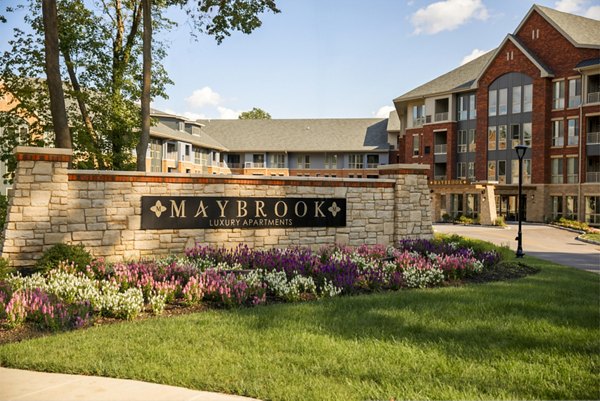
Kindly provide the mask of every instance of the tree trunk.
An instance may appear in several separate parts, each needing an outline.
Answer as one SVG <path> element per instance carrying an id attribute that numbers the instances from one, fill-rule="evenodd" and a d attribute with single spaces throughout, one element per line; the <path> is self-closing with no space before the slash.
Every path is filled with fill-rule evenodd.
<path id="1" fill-rule="evenodd" d="M 152 57 L 151 53 L 152 37 L 151 0 L 142 0 L 143 16 L 143 79 L 141 101 L 141 134 L 139 142 L 136 149 L 137 157 L 137 171 L 146 171 L 146 155 L 149 143 L 150 129 L 150 99 L 151 77 L 151 69 Z"/>
<path id="2" fill-rule="evenodd" d="M 62 82 L 60 73 L 59 56 L 58 23 L 56 4 L 56 0 L 42 0 L 42 9 L 45 38 L 45 66 L 50 99 L 50 106 L 55 135 L 55 146 L 58 148 L 72 148 L 71 137 L 68 124 Z"/>

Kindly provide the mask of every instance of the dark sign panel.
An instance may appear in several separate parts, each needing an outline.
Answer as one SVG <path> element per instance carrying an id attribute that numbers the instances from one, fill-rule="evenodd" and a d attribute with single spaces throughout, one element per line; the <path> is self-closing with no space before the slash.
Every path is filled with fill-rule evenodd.
<path id="1" fill-rule="evenodd" d="M 346 198 L 270 198 L 228 197 L 142 196 L 142 212 L 141 229 L 150 229 L 247 228 L 335 227 L 341 227 L 346 226 Z"/>

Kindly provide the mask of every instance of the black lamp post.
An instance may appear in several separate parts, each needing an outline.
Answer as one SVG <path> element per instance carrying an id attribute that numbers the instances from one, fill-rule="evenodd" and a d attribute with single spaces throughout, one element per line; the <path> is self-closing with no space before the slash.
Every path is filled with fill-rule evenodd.
<path id="1" fill-rule="evenodd" d="M 516 258 L 522 258 L 524 254 L 522 247 L 522 222 L 523 210 L 522 193 L 523 171 L 523 159 L 525 154 L 528 147 L 524 145 L 518 145 L 514 147 L 517 154 L 519 162 L 519 171 L 518 194 L 518 235 L 515 239 L 518 241 L 518 245 L 516 253 Z"/>

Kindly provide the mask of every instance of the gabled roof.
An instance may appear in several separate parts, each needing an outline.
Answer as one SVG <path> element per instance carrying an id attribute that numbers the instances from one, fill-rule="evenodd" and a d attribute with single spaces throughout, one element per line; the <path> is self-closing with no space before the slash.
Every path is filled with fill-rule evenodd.
<path id="1" fill-rule="evenodd" d="M 159 121 L 157 125 L 150 128 L 150 133 L 151 137 L 180 141 L 190 143 L 196 146 L 200 146 L 206 148 L 215 149 L 221 151 L 227 151 L 227 148 L 217 141 L 205 133 L 200 136 L 193 135 L 186 132 L 175 130 L 162 123 Z M 173 116 L 165 113 L 165 116 L 173 117 Z"/>
<path id="2" fill-rule="evenodd" d="M 546 77 L 553 77 L 554 75 L 553 71 L 535 55 L 528 49 L 525 46 L 516 36 L 509 34 L 503 41 L 500 46 L 497 47 L 493 53 L 492 57 L 488 61 L 483 67 L 475 80 L 474 84 L 477 85 L 479 80 L 483 74 L 487 69 L 499 53 L 506 43 L 511 42 L 540 70 L 540 76 L 545 78 Z"/>
<path id="3" fill-rule="evenodd" d="M 388 151 L 389 147 L 387 140 L 387 119 L 376 119 L 366 118 L 364 119 L 284 119 L 262 120 L 200 120 L 205 125 L 202 130 L 221 143 L 231 152 L 248 152 L 252 151 L 271 152 L 322 152 L 326 151 L 347 152 Z"/>
<path id="4" fill-rule="evenodd" d="M 600 48 L 600 21 L 559 11 L 546 7 L 535 4 L 530 10 L 516 29 L 515 34 L 519 31 L 525 22 L 535 10 L 576 47 L 593 48 Z"/>
<path id="5" fill-rule="evenodd" d="M 491 60 L 495 53 L 495 49 L 461 66 L 398 97 L 394 99 L 394 102 L 407 101 L 437 94 L 441 94 L 461 90 L 466 90 L 472 87 L 473 82 L 479 75 L 483 68 Z"/>

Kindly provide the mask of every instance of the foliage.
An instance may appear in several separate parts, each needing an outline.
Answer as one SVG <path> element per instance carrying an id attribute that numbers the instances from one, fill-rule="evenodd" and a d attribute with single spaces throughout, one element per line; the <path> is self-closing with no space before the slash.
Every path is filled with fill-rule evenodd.
<path id="1" fill-rule="evenodd" d="M 452 217 L 448 213 L 444 213 L 442 216 L 442 221 L 445 222 L 450 222 L 452 221 Z"/>
<path id="2" fill-rule="evenodd" d="M 2 280 L 11 274 L 15 272 L 15 268 L 10 266 L 9 260 L 6 258 L 1 258 L 0 256 L 0 280 Z"/>
<path id="3" fill-rule="evenodd" d="M 542 270 L 539 274 L 512 281 L 480 285 L 448 286 L 431 290 L 412 290 L 333 298 L 315 302 L 273 304 L 266 307 L 208 311 L 163 319 L 149 319 L 133 323 L 103 325 L 92 329 L 0 345 L 0 364 L 5 367 L 133 379 L 270 400 L 328 400 L 453 399 L 598 399 L 600 348 L 598 301 L 600 294 L 597 275 L 525 256 L 524 262 Z"/>
<path id="4" fill-rule="evenodd" d="M 252 110 L 240 113 L 239 117 L 237 118 L 244 120 L 252 119 L 257 120 L 271 119 L 271 115 L 267 112 L 259 108 L 254 107 Z"/>
<path id="5" fill-rule="evenodd" d="M 73 263 L 78 270 L 85 270 L 88 265 L 92 262 L 92 258 L 89 252 L 85 249 L 83 245 L 79 245 L 57 244 L 47 250 L 37 262 L 36 265 L 36 269 L 43 272 L 48 271 L 56 267 L 61 262 L 67 261 Z"/>
<path id="6" fill-rule="evenodd" d="M 8 210 L 8 200 L 7 196 L 3 195 L 0 195 L 0 237 L 2 236 L 2 232 L 3 232 L 6 221 L 7 214 Z"/>
<path id="7" fill-rule="evenodd" d="M 495 226 L 502 227 L 506 227 L 506 225 L 505 220 L 503 216 L 499 216 L 494 220 L 493 225 Z"/>
<path id="8" fill-rule="evenodd" d="M 456 223 L 466 225 L 471 225 L 475 223 L 475 220 L 466 216 L 462 215 L 453 221 Z"/>
<path id="9" fill-rule="evenodd" d="M 590 227 L 587 223 L 574 220 L 572 220 L 566 219 L 562 217 L 557 220 L 555 220 L 552 224 L 562 227 L 569 228 L 581 231 L 588 233 L 589 232 L 595 232 L 595 230 Z"/>
<path id="10" fill-rule="evenodd" d="M 482 248 L 475 249 L 459 237 L 447 239 L 402 241 L 399 248 L 378 246 L 344 247 L 328 247 L 316 252 L 301 248 L 285 249 L 253 250 L 245 246 L 229 249 L 198 245 L 188 250 L 185 258 L 172 257 L 157 261 L 147 260 L 109 265 L 101 260 L 93 260 L 83 247 L 60 244 L 48 250 L 38 264 L 40 271 L 30 276 L 12 275 L 5 280 L 8 286 L 3 297 L 6 325 L 17 326 L 26 321 L 39 322 L 36 314 L 39 308 L 31 306 L 30 295 L 36 293 L 35 299 L 45 296 L 44 302 L 51 311 L 56 327 L 71 327 L 75 318 L 71 312 L 78 313 L 85 304 L 89 313 L 86 321 L 96 316 L 105 316 L 123 319 L 133 319 L 145 310 L 158 315 L 170 304 L 198 305 L 204 302 L 220 307 L 254 306 L 271 301 L 296 302 L 364 292 L 432 287 L 449 280 L 460 280 L 475 276 L 501 260 L 498 254 Z M 12 302 L 11 294 L 19 292 Z"/>
<path id="11" fill-rule="evenodd" d="M 596 244 L 600 244 L 600 233 L 596 233 L 598 232 L 594 233 L 587 233 L 581 236 L 582 239 L 596 243 Z"/>

